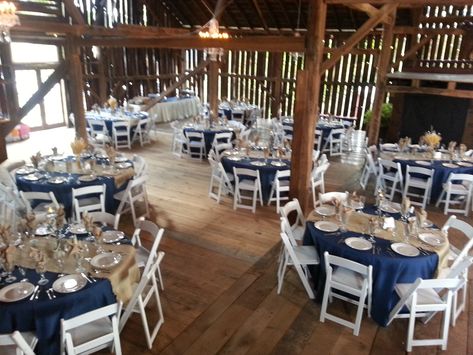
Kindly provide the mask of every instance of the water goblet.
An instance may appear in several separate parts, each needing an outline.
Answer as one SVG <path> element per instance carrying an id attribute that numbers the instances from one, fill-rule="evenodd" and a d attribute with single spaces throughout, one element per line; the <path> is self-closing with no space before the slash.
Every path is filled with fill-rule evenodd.
<path id="1" fill-rule="evenodd" d="M 4 268 L 6 272 L 7 276 L 5 280 L 7 283 L 11 283 L 17 280 L 17 278 L 11 273 L 14 271 L 15 265 L 14 263 L 6 262 L 4 264 Z"/>
<path id="2" fill-rule="evenodd" d="M 49 281 L 45 276 L 46 269 L 45 262 L 37 262 L 36 267 L 36 271 L 40 276 L 40 280 L 38 281 L 38 285 L 43 286 L 47 284 L 48 284 Z"/>

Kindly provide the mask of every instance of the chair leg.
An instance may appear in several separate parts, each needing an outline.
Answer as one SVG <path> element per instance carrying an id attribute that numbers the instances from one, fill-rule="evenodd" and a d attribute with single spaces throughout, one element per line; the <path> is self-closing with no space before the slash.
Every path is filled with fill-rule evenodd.
<path id="1" fill-rule="evenodd" d="M 364 304 L 366 299 L 367 291 L 367 286 L 365 283 L 365 286 L 361 293 L 359 300 L 355 322 L 353 333 L 356 336 L 360 335 L 359 334 L 361 324 L 364 308 Z"/>
<path id="2" fill-rule="evenodd" d="M 278 283 L 277 294 L 280 294 L 282 289 L 283 281 L 284 283 L 284 278 L 287 266 L 287 261 L 288 257 L 286 254 L 282 263 L 282 267 L 278 276 Z"/>

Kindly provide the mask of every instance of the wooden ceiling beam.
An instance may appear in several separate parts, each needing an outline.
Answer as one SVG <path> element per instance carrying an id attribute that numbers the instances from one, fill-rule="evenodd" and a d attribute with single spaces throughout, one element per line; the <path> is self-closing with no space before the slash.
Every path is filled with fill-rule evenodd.
<path id="1" fill-rule="evenodd" d="M 326 71 L 335 65 L 342 56 L 350 52 L 351 49 L 361 40 L 370 33 L 373 28 L 391 14 L 391 12 L 397 8 L 397 4 L 385 4 L 379 11 L 375 16 L 371 17 L 352 35 L 346 40 L 345 44 L 338 48 L 338 49 L 329 59 L 322 63 L 322 72 Z"/>
<path id="2" fill-rule="evenodd" d="M 304 37 L 280 36 L 255 36 L 240 38 L 233 38 L 229 40 L 211 39 L 205 39 L 194 36 L 173 38 L 168 37 L 156 38 L 97 38 L 81 39 L 77 42 L 82 46 L 118 47 L 139 48 L 160 48 L 183 49 L 196 48 L 194 49 L 217 48 L 222 48 L 226 50 L 239 50 L 258 51 L 281 52 L 287 51 L 290 52 L 304 52 Z"/>
<path id="3" fill-rule="evenodd" d="M 403 34 L 418 35 L 416 34 L 427 35 L 432 34 L 434 35 L 438 34 L 439 35 L 461 35 L 465 33 L 464 29 L 454 28 L 431 29 L 429 28 L 420 28 L 412 26 L 396 26 L 394 29 L 394 34 Z"/>
<path id="4" fill-rule="evenodd" d="M 349 4 L 348 6 L 349 8 L 363 12 L 365 12 L 369 17 L 373 17 L 377 15 L 379 10 L 379 9 L 372 5 L 368 3 L 362 3 L 360 4 Z M 385 21 L 386 20 L 382 21 L 385 22 Z"/>
<path id="5" fill-rule="evenodd" d="M 252 0 L 253 5 L 256 10 L 258 17 L 259 17 L 264 29 L 267 31 L 269 30 L 269 28 L 261 10 L 261 9 L 258 4 L 257 0 Z"/>
<path id="6" fill-rule="evenodd" d="M 73 0 L 63 0 L 64 5 L 67 13 L 72 19 L 75 24 L 81 25 L 85 25 L 86 23 L 82 14 L 77 6 L 76 7 Z"/>

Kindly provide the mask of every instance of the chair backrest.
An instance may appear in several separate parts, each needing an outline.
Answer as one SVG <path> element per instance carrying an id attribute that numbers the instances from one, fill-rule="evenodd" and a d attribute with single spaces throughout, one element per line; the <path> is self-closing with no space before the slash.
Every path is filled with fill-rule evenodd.
<path id="1" fill-rule="evenodd" d="M 463 274 L 471 265 L 473 262 L 473 258 L 471 257 L 464 257 L 456 263 L 452 264 L 445 273 L 445 277 L 443 278 L 456 278 Z"/>
<path id="2" fill-rule="evenodd" d="M 216 153 L 215 150 L 210 150 L 208 156 L 208 160 L 210 164 L 212 160 L 213 161 L 216 162 L 219 161 L 219 158 Z"/>
<path id="3" fill-rule="evenodd" d="M 390 171 L 395 171 L 395 173 L 402 177 L 402 173 L 400 163 L 389 160 L 378 158 L 379 166 L 379 171 L 380 175 L 383 175 Z"/>
<path id="4" fill-rule="evenodd" d="M 204 141 L 204 137 L 203 132 L 191 131 L 185 131 L 185 135 L 188 141 Z"/>
<path id="5" fill-rule="evenodd" d="M 215 145 L 221 143 L 230 143 L 231 139 L 232 139 L 233 133 L 231 132 L 221 132 L 215 134 L 213 144 Z"/>
<path id="6" fill-rule="evenodd" d="M 293 130 L 293 126 L 289 125 L 283 125 L 282 127 L 284 131 L 288 131 L 290 135 L 291 133 L 292 135 Z"/>
<path id="7" fill-rule="evenodd" d="M 121 121 L 113 121 L 113 123 L 112 125 L 114 133 L 117 132 L 122 132 L 129 131 L 131 125 L 129 120 L 125 120 Z"/>
<path id="8" fill-rule="evenodd" d="M 135 176 L 139 177 L 143 175 L 146 175 L 147 171 L 147 164 L 144 158 L 140 156 L 135 154 L 134 156 L 133 154 L 133 163 L 135 174 Z"/>
<path id="9" fill-rule="evenodd" d="M 61 319 L 61 336 L 62 342 L 61 347 L 64 343 L 68 343 L 68 349 L 74 348 L 70 331 L 77 328 L 101 319 L 107 319 L 111 317 L 113 326 L 112 332 L 105 334 L 98 329 L 96 330 L 98 335 L 99 342 L 93 341 L 97 339 L 87 339 L 87 343 L 82 343 L 78 345 L 84 351 L 97 348 L 97 346 L 113 342 L 115 331 L 118 336 L 118 325 L 117 316 L 119 309 L 119 305 L 116 303 L 96 309 L 91 311 L 69 319 Z"/>
<path id="10" fill-rule="evenodd" d="M 234 149 L 231 143 L 219 143 L 215 145 L 214 144 L 214 149 L 217 154 L 218 158 L 219 161 L 221 157 L 221 154 L 225 151 Z"/>
<path id="11" fill-rule="evenodd" d="M 120 214 L 113 215 L 113 214 L 107 212 L 95 211 L 93 212 L 89 212 L 87 213 L 89 217 L 91 217 L 94 223 L 101 223 L 106 225 L 115 229 L 118 229 Z"/>
<path id="12" fill-rule="evenodd" d="M 345 129 L 343 128 L 335 128 L 330 131 L 329 139 L 337 139 L 341 138 L 341 136 L 345 134 Z"/>
<path id="13" fill-rule="evenodd" d="M 344 268 L 355 272 L 363 276 L 371 278 L 372 274 L 372 265 L 367 266 L 351 260 L 341 257 L 329 254 L 326 250 L 324 253 L 324 259 L 326 270 L 333 270 L 333 266 Z"/>
<path id="14" fill-rule="evenodd" d="M 224 181 L 227 186 L 230 190 L 233 190 L 231 181 L 230 180 L 227 174 L 227 173 L 224 168 L 223 164 L 220 162 L 218 162 L 218 170 L 220 174 L 221 178 L 223 178 Z"/>
<path id="15" fill-rule="evenodd" d="M 79 188 L 73 188 L 72 190 L 72 194 L 73 198 L 94 194 L 105 194 L 106 188 L 106 184 L 101 184 L 103 185 L 92 185 Z"/>
<path id="16" fill-rule="evenodd" d="M 151 221 L 140 218 L 137 223 L 137 227 L 136 227 L 131 240 L 132 244 L 134 245 L 136 244 L 142 246 L 141 237 L 142 232 L 148 233 L 152 237 L 153 241 L 153 245 L 150 251 L 150 254 L 155 246 L 155 251 L 157 250 L 164 230 L 159 228 L 156 224 Z M 159 239 L 155 245 L 157 237 Z"/>
<path id="17" fill-rule="evenodd" d="M 287 170 L 279 170 L 276 172 L 275 179 L 278 180 L 283 179 L 287 179 L 291 176 L 291 172 L 288 168 Z"/>
<path id="18" fill-rule="evenodd" d="M 464 183 L 464 185 L 470 187 L 470 188 L 473 187 L 473 175 L 469 174 L 464 174 L 450 173 L 450 175 L 448 177 L 447 183 L 453 184 L 456 180 L 457 183 Z"/>
<path id="19" fill-rule="evenodd" d="M 108 131 L 105 124 L 104 120 L 98 119 L 92 119 L 90 118 L 86 121 L 88 121 L 92 135 L 94 136 L 98 134 L 101 134 L 108 135 Z"/>
<path id="20" fill-rule="evenodd" d="M 296 213 L 296 218 L 295 222 L 291 225 L 290 224 L 291 230 L 293 230 L 298 226 L 305 226 L 306 221 L 299 202 L 295 197 L 292 201 L 287 202 L 284 206 L 280 207 L 280 215 L 284 218 L 289 222 L 289 215 L 294 212 Z"/>
<path id="21" fill-rule="evenodd" d="M 452 228 L 456 229 L 463 233 L 468 239 L 468 240 L 458 254 L 455 260 L 451 266 L 452 269 L 455 265 L 461 262 L 468 254 L 470 250 L 473 246 L 473 226 L 464 221 L 457 219 L 454 215 L 449 217 L 449 218 L 442 228 L 442 231 L 448 233 L 449 229 Z"/>
<path id="22" fill-rule="evenodd" d="M 347 198 L 347 193 L 343 192 L 328 192 L 326 193 L 319 193 L 319 200 L 321 204 L 326 203 L 334 201 L 332 200 L 337 200 L 341 203 L 345 202 Z"/>
<path id="23" fill-rule="evenodd" d="M 434 171 L 435 170 L 426 168 L 420 167 L 407 165 L 406 172 L 406 178 L 411 176 L 413 174 L 417 176 L 415 177 L 420 177 L 428 180 L 431 179 L 434 173 Z M 423 176 L 418 176 L 421 175 Z"/>
<path id="24" fill-rule="evenodd" d="M 247 177 L 254 178 L 258 180 L 259 180 L 259 170 L 255 170 L 243 168 L 239 168 L 233 167 L 234 174 L 235 178 L 236 181 L 240 181 L 241 177 Z"/>
<path id="25" fill-rule="evenodd" d="M 86 211 L 93 211 L 100 210 L 105 213 L 105 202 L 106 184 L 101 185 L 95 185 L 87 186 L 79 188 L 72 188 L 72 194 L 73 204 L 76 215 L 76 219 L 79 220 L 80 218 L 80 213 Z M 98 205 L 88 206 L 80 206 L 79 199 L 80 201 L 81 197 L 86 198 L 98 195 L 100 207 Z"/>
<path id="26" fill-rule="evenodd" d="M 326 154 L 325 153 L 321 155 L 318 161 L 318 165 L 320 166 L 328 162 L 328 159 Z"/>
<path id="27" fill-rule="evenodd" d="M 320 154 L 320 150 L 315 150 L 314 148 L 312 155 L 312 160 L 314 164 L 316 163 L 318 158 L 319 158 Z"/>
<path id="28" fill-rule="evenodd" d="M 0 334 L 0 348 L 4 346 L 16 346 L 16 354 L 21 355 L 19 354 L 26 355 L 35 355 L 34 351 L 19 331 L 15 331 L 10 334 Z M 2 353 L 1 348 L 0 353 Z"/>
<path id="29" fill-rule="evenodd" d="M 289 221 L 284 217 L 281 217 L 280 220 L 281 233 L 285 233 L 289 240 L 292 246 L 296 246 L 298 245 L 296 239 L 293 234 Z"/>
<path id="30" fill-rule="evenodd" d="M 328 169 L 330 165 L 330 163 L 325 163 L 325 164 L 315 167 L 312 171 L 312 179 L 315 181 L 322 179 L 323 179 L 325 173 Z"/>
<path id="31" fill-rule="evenodd" d="M 31 206 L 31 202 L 36 200 L 43 201 L 50 201 L 54 208 L 59 208 L 59 205 L 55 196 L 53 192 L 52 191 L 48 192 L 31 192 L 19 191 L 20 196 L 23 201 L 24 202 L 28 212 L 31 212 L 32 208 Z"/>

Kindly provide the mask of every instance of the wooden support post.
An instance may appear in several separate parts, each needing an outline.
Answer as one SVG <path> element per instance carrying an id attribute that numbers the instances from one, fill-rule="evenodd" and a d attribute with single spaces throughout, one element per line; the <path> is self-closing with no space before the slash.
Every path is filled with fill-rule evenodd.
<path id="1" fill-rule="evenodd" d="M 213 121 L 216 121 L 218 117 L 218 76 L 219 62 L 217 61 L 211 60 L 209 64 L 208 81 L 208 87 L 209 103 L 211 115 L 210 119 Z"/>
<path id="2" fill-rule="evenodd" d="M 281 94 L 282 72 L 282 53 L 272 53 L 272 64 L 270 77 L 274 77 L 275 79 L 273 83 L 272 92 L 271 113 L 272 117 L 276 117 L 280 109 L 281 103 Z"/>
<path id="3" fill-rule="evenodd" d="M 311 0 L 308 23 L 312 24 L 307 33 L 306 38 L 306 47 L 305 70 L 298 72 L 297 80 L 295 113 L 292 150 L 292 156 L 297 158 L 292 160 L 291 169 L 290 196 L 294 198 L 298 198 L 304 212 L 308 213 L 311 199 L 309 193 L 312 164 L 312 155 L 314 143 L 314 133 L 318 118 L 320 89 L 321 79 L 322 74 L 321 67 L 323 54 L 325 25 L 326 21 L 327 6 L 324 0 Z"/>
<path id="4" fill-rule="evenodd" d="M 6 144 L 5 137 L 4 135 L 0 135 L 0 163 L 4 162 L 8 157 L 6 148 Z"/>
<path id="5" fill-rule="evenodd" d="M 108 96 L 107 93 L 108 92 L 107 87 L 107 77 L 105 68 L 107 67 L 105 66 L 106 60 L 106 54 L 107 52 L 105 48 L 100 48 L 99 50 L 98 61 L 98 86 L 99 90 L 98 94 L 100 102 L 98 103 L 101 105 L 105 102 L 106 102 Z"/>
<path id="6" fill-rule="evenodd" d="M 396 13 L 396 8 L 390 13 L 391 21 L 383 25 L 382 46 L 380 57 L 379 56 L 378 69 L 376 83 L 376 89 L 372 112 L 373 114 L 369 129 L 369 144 L 376 144 L 378 140 L 381 121 L 381 110 L 385 99 L 386 89 L 386 82 L 387 72 L 390 67 L 391 52 L 391 48 L 393 41 L 393 30 L 395 25 Z"/>
<path id="7" fill-rule="evenodd" d="M 74 114 L 76 136 L 81 137 L 87 142 L 87 137 L 85 113 L 83 97 L 84 93 L 83 87 L 82 68 L 82 64 L 80 58 L 80 48 L 77 44 L 75 38 L 69 36 L 67 40 L 66 55 L 66 59 L 68 64 L 69 70 L 68 69 L 69 77 L 68 84 L 70 93 L 71 107 Z"/>

